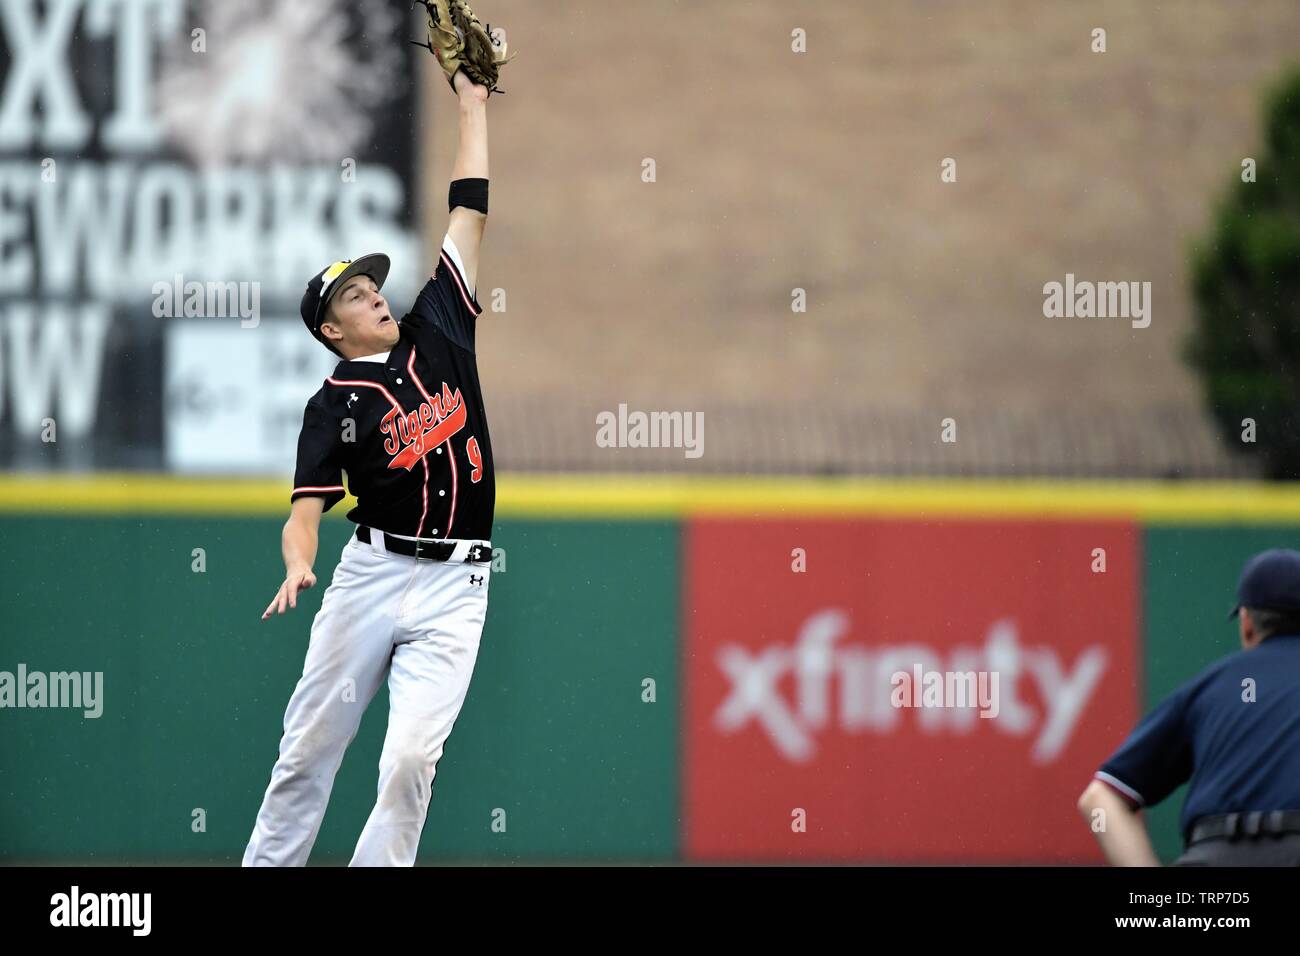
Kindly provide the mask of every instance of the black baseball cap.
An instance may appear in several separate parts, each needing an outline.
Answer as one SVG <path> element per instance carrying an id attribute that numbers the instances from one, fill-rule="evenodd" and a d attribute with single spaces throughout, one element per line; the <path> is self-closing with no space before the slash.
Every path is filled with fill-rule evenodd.
<path id="1" fill-rule="evenodd" d="M 333 263 L 321 271 L 308 282 L 300 307 L 302 319 L 313 336 L 328 348 L 333 348 L 321 332 L 320 327 L 329 303 L 335 293 L 343 287 L 350 278 L 359 275 L 367 275 L 373 279 L 377 287 L 382 288 L 390 270 L 390 258 L 384 254 L 376 253 L 362 256 L 354 260 L 344 260 Z"/>
<path id="2" fill-rule="evenodd" d="M 1287 549 L 1272 549 L 1256 555 L 1247 562 L 1241 574 L 1237 589 L 1237 602 L 1229 614 L 1229 619 L 1235 618 L 1242 607 L 1288 611 L 1300 613 L 1300 552 Z"/>

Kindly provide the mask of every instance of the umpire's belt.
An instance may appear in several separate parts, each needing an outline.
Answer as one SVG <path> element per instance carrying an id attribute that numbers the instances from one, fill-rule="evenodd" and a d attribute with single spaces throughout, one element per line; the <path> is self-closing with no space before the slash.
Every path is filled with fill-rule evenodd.
<path id="1" fill-rule="evenodd" d="M 418 559 L 444 562 L 452 559 L 457 547 L 457 542 L 447 541 L 412 540 L 401 538 L 379 531 L 386 551 Z M 490 546 L 483 542 L 475 542 L 470 544 L 464 560 L 475 563 L 485 563 L 491 560 Z M 371 528 L 360 524 L 356 531 L 357 540 L 370 545 L 372 536 Z"/>
<path id="2" fill-rule="evenodd" d="M 1262 834 L 1279 835 L 1290 833 L 1300 833 L 1300 810 L 1282 811 L 1259 811 L 1200 817 L 1192 827 L 1188 846 L 1207 840 L 1223 838 L 1233 840 L 1243 837 L 1255 837 Z"/>

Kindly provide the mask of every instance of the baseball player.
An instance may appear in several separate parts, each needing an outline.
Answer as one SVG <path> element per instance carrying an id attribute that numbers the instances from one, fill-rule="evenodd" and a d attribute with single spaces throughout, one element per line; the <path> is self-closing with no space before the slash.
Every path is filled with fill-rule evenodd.
<path id="1" fill-rule="evenodd" d="M 430 42 L 459 99 L 459 145 L 449 192 L 449 222 L 435 268 L 409 313 L 398 322 L 381 292 L 391 264 L 382 253 L 335 263 L 310 279 L 300 309 L 309 332 L 342 360 L 305 407 L 290 512 L 281 538 L 286 577 L 262 619 L 295 607 L 299 591 L 314 586 L 320 516 L 344 497 L 343 471 L 359 504 L 346 515 L 355 525 L 313 623 L 304 668 L 286 710 L 278 756 L 243 859 L 244 866 L 304 866 L 319 830 L 337 770 L 366 708 L 386 676 L 390 695 L 389 723 L 380 761 L 377 800 L 357 843 L 350 866 L 413 866 L 428 808 L 436 766 L 465 699 L 479 647 L 488 598 L 495 489 L 493 459 L 475 359 L 475 322 L 482 311 L 475 296 L 480 250 L 488 209 L 487 101 L 504 57 L 503 43 L 475 62 L 466 51 L 467 38 L 485 32 L 461 0 L 429 2 Z"/>
<path id="2" fill-rule="evenodd" d="M 1242 650 L 1211 665 L 1156 707 L 1099 770 L 1078 801 L 1078 809 L 1092 825 L 1105 856 L 1114 865 L 1159 866 L 1138 810 L 1159 803 L 1181 784 L 1191 780 L 1180 818 L 1187 851 L 1173 865 L 1300 865 L 1300 552 L 1274 549 L 1251 558 L 1240 575 L 1235 608 Z"/>

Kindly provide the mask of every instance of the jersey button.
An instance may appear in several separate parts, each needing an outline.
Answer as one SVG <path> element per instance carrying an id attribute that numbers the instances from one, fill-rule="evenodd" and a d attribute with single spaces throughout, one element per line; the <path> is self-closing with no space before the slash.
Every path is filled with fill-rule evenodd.
<path id="1" fill-rule="evenodd" d="M 445 490 L 439 490 L 439 496 L 445 496 Z"/>
<path id="2" fill-rule="evenodd" d="M 440 445 L 436 450 L 436 454 L 442 454 L 442 448 Z"/>
<path id="3" fill-rule="evenodd" d="M 400 385 L 401 384 L 403 384 L 403 380 L 401 377 L 397 377 L 399 378 L 396 378 L 396 383 Z"/>

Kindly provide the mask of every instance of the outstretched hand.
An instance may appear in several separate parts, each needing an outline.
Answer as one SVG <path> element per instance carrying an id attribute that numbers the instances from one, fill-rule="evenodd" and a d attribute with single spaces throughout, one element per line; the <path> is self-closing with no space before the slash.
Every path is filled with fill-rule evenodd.
<path id="1" fill-rule="evenodd" d="M 287 608 L 295 608 L 298 594 L 313 587 L 316 582 L 316 577 L 310 568 L 293 570 L 288 573 L 277 594 L 261 617 L 266 621 L 271 615 L 273 611 L 277 614 L 283 614 Z"/>

